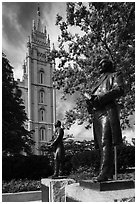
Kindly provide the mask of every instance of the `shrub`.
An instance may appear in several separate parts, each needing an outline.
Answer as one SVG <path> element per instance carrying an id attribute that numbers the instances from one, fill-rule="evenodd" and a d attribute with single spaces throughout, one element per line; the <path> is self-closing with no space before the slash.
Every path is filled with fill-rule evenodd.
<path id="1" fill-rule="evenodd" d="M 72 155 L 67 155 L 65 156 L 64 169 L 64 173 L 65 175 L 69 175 L 71 173 L 73 165 L 72 167 L 72 165 L 71 158 L 72 160 Z"/>
<path id="2" fill-rule="evenodd" d="M 97 169 L 99 168 L 100 161 L 99 152 L 98 150 L 89 150 L 91 151 L 85 150 L 87 151 L 82 151 L 84 152 L 79 153 L 74 156 L 73 157 L 71 162 L 72 162 L 73 169 L 77 169 L 80 166 L 87 166 Z"/>
<path id="3" fill-rule="evenodd" d="M 39 179 L 43 177 L 47 177 L 51 175 L 53 173 L 53 169 L 52 168 L 49 164 L 49 159 L 45 156 L 39 156 L 35 155 L 29 156 L 17 155 L 19 156 L 3 156 L 2 161 L 2 176 L 3 180 L 19 179 L 23 179 L 27 178 L 30 179 L 35 179 L 33 180 Z"/>
<path id="4" fill-rule="evenodd" d="M 78 172 L 78 169 L 81 167 L 85 167 L 92 168 L 92 171 L 97 172 L 99 169 L 100 164 L 100 160 L 99 151 L 94 149 L 93 150 L 85 151 L 74 154 L 71 159 L 72 167 L 71 172 L 74 171 Z M 117 153 L 117 158 L 118 162 L 117 166 L 118 170 L 118 173 L 122 171 L 126 171 L 127 168 L 131 167 L 135 167 L 135 146 L 123 144 L 123 145 L 118 146 Z"/>
<path id="5" fill-rule="evenodd" d="M 124 171 L 128 168 L 131 167 L 135 167 L 135 146 L 131 145 L 127 144 L 129 145 L 124 144 L 119 146 L 118 147 L 117 153 L 118 157 L 118 171 L 121 172 L 119 171 Z"/>
<path id="6" fill-rule="evenodd" d="M 2 184 L 2 193 L 11 193 L 27 191 L 33 191 L 40 190 L 41 186 L 41 185 L 40 181 L 30 180 L 25 179 L 25 180 L 20 179 L 18 180 L 12 179 L 14 180 L 8 181 L 3 181 Z"/>

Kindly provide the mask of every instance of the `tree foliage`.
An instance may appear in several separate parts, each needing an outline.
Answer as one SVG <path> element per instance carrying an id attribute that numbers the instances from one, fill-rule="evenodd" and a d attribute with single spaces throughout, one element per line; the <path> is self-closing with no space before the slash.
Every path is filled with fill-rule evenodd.
<path id="1" fill-rule="evenodd" d="M 25 112 L 25 107 L 21 98 L 21 90 L 18 88 L 17 83 L 14 79 L 13 74 L 13 68 L 10 64 L 4 53 L 2 55 L 2 149 L 4 154 L 11 154 L 20 153 L 22 150 L 28 153 L 32 152 L 31 151 L 31 147 L 34 143 L 31 137 L 31 132 L 25 129 L 24 124 L 27 120 L 27 116 Z"/>
<path id="2" fill-rule="evenodd" d="M 71 94 L 78 93 L 78 96 L 75 108 L 67 112 L 65 117 L 67 128 L 77 120 L 81 123 L 86 121 L 89 123 L 88 128 L 92 122 L 92 114 L 88 115 L 83 92 L 87 91 L 89 94 L 94 83 L 99 77 L 98 66 L 100 59 L 104 56 L 108 55 L 113 62 L 116 70 L 122 72 L 125 85 L 125 96 L 119 99 L 119 104 L 122 109 L 121 114 L 122 126 L 123 128 L 129 125 L 128 116 L 134 112 L 135 92 L 135 2 L 93 2 L 87 3 L 77 2 L 79 3 L 67 2 L 66 17 L 65 21 L 58 13 L 56 23 L 60 27 L 61 34 L 58 39 L 59 43 L 59 50 L 52 50 L 52 56 L 59 59 L 59 69 L 56 69 L 53 79 L 56 83 L 56 87 L 63 90 L 63 94 L 62 98 L 65 98 L 67 94 Z"/>

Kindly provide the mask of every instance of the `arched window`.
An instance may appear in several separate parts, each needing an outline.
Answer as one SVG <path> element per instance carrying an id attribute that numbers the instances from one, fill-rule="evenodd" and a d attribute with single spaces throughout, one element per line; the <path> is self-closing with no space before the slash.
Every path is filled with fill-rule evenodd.
<path id="1" fill-rule="evenodd" d="M 46 141 L 46 130 L 43 126 L 40 130 L 40 141 Z"/>
<path id="2" fill-rule="evenodd" d="M 40 71 L 40 84 L 44 84 L 44 72 L 42 71 Z"/>
<path id="3" fill-rule="evenodd" d="M 40 121 L 44 121 L 45 115 L 44 117 L 45 111 L 44 109 L 40 109 Z"/>
<path id="4" fill-rule="evenodd" d="M 40 103 L 44 103 L 44 91 L 42 89 L 40 92 Z"/>

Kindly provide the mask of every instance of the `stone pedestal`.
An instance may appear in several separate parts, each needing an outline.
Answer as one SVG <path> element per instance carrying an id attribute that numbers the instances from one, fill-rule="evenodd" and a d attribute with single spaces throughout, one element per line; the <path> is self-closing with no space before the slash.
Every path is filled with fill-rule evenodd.
<path id="1" fill-rule="evenodd" d="M 41 179 L 41 183 L 42 197 L 42 202 L 66 202 L 66 196 L 65 187 L 70 184 L 74 183 L 76 182 L 72 179 L 62 178 L 54 179 L 49 178 L 45 179 Z"/>
<path id="2" fill-rule="evenodd" d="M 135 184 L 133 180 L 114 180 L 102 182 L 96 182 L 96 183 L 91 180 L 82 180 L 79 182 L 81 187 L 83 187 L 95 190 L 102 191 L 120 190 L 129 189 L 135 188 Z"/>
<path id="3" fill-rule="evenodd" d="M 118 202 L 122 200 L 123 199 L 129 199 L 135 197 L 135 189 L 133 188 L 129 189 L 117 190 L 101 191 L 85 187 L 80 186 L 80 184 L 79 183 L 76 183 L 66 186 L 66 201 L 69 202 Z"/>

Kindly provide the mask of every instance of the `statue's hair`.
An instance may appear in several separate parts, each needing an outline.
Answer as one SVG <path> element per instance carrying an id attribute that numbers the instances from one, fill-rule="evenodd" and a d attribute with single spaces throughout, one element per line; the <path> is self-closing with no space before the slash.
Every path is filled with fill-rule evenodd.
<path id="1" fill-rule="evenodd" d="M 57 120 L 56 125 L 60 127 L 61 125 L 61 121 Z"/>
<path id="2" fill-rule="evenodd" d="M 99 66 L 104 62 L 106 63 L 106 71 L 113 72 L 115 71 L 115 69 L 113 65 L 113 62 L 109 59 L 105 57 L 100 61 Z"/>

